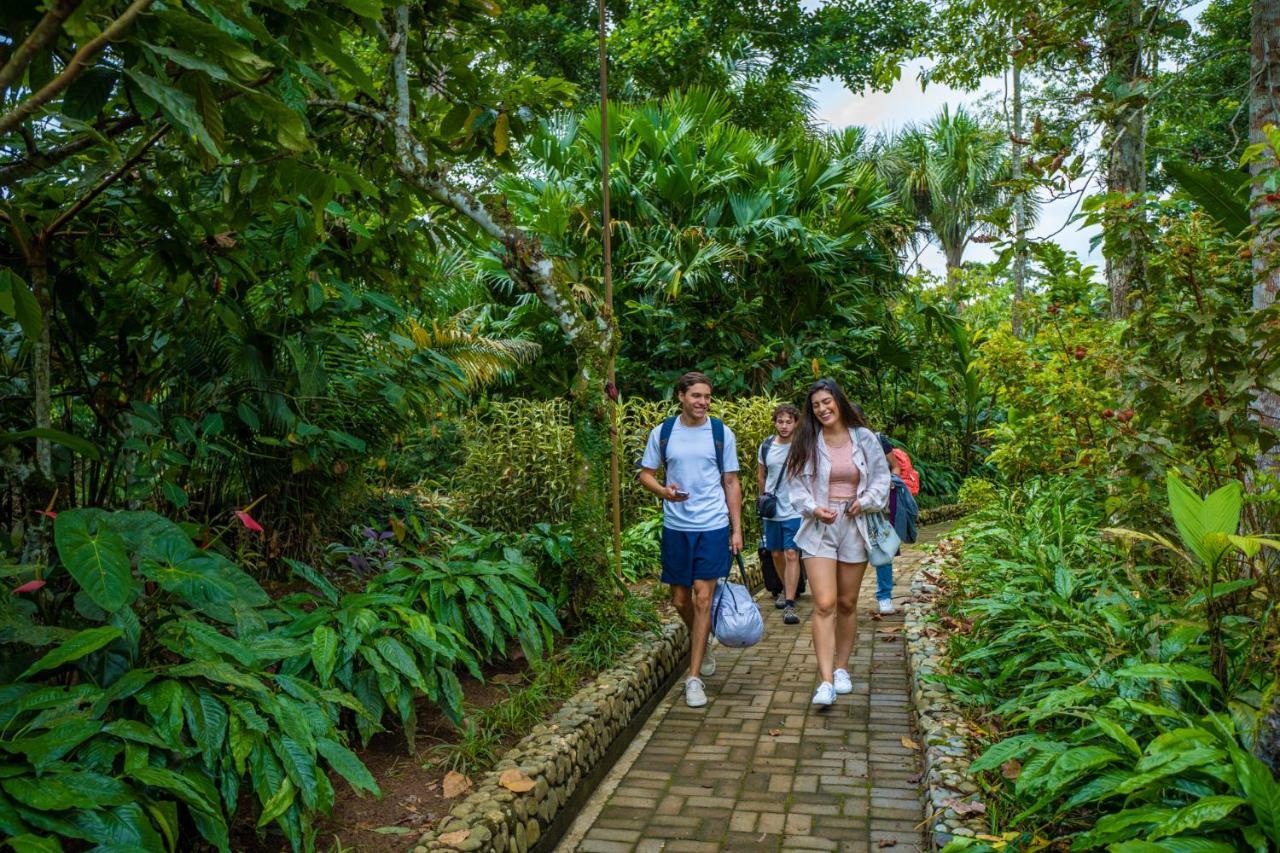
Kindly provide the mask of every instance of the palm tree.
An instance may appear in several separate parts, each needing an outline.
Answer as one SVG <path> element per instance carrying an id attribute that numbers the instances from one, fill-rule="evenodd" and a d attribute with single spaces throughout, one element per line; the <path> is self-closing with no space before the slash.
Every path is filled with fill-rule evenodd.
<path id="1" fill-rule="evenodd" d="M 987 227 L 983 220 L 1007 201 L 1001 182 L 1008 177 L 1010 170 L 1009 152 L 1002 133 L 998 128 L 984 126 L 962 107 L 952 110 L 944 105 L 941 112 L 924 127 L 908 127 L 884 146 L 879 162 L 881 175 L 894 190 L 903 209 L 918 221 L 930 237 L 936 240 L 944 252 L 949 278 L 960 267 L 967 244 Z"/>
<path id="2" fill-rule="evenodd" d="M 611 196 L 613 208 L 615 290 L 628 328 L 622 354 L 644 352 L 648 369 L 664 370 L 689 355 L 666 339 L 677 333 L 669 312 L 680 304 L 678 324 L 701 314 L 726 321 L 679 327 L 693 339 L 717 328 L 737 340 L 724 351 L 760 351 L 752 387 L 765 383 L 776 359 L 784 365 L 800 344 L 822 333 L 805 329 L 810 319 L 835 314 L 848 321 L 899 281 L 899 259 L 910 223 L 871 163 L 862 133 L 768 135 L 735 124 L 732 101 L 719 92 L 693 88 L 643 103 L 611 105 Z M 499 187 L 518 221 L 529 222 L 561 276 L 580 288 L 596 290 L 600 248 L 598 225 L 598 109 L 581 116 L 561 116 L 545 122 L 527 144 L 522 171 L 503 180 Z"/>

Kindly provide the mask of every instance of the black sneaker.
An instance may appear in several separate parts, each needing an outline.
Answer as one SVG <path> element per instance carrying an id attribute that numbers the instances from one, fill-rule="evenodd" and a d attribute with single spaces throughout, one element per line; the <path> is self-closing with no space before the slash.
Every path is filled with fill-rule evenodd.
<path id="1" fill-rule="evenodd" d="M 774 605 L 776 609 L 782 609 L 786 607 L 785 591 L 783 592 L 779 592 L 775 597 Z"/>
<path id="2" fill-rule="evenodd" d="M 785 607 L 783 618 L 785 624 L 792 625 L 799 624 L 800 620 L 793 605 L 789 605 Z"/>

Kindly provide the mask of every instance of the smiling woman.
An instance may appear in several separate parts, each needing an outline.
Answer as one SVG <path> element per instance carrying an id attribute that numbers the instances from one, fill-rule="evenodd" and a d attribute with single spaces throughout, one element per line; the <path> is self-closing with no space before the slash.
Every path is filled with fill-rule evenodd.
<path id="1" fill-rule="evenodd" d="M 833 380 L 823 379 L 811 385 L 787 465 L 792 477 L 791 502 L 804 518 L 795 543 L 804 554 L 806 570 L 813 595 L 813 643 L 820 682 L 811 703 L 824 707 L 834 704 L 837 694 L 852 693 L 852 683 L 847 668 L 856 635 L 856 608 L 863 575 L 868 564 L 870 536 L 867 514 L 881 512 L 888 503 L 889 469 L 877 437 L 867 428 L 865 420 Z"/>

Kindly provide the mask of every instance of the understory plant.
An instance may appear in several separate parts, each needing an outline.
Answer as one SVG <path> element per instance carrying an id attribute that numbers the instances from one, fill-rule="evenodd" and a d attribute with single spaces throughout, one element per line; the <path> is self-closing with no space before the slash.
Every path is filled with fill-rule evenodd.
<path id="1" fill-rule="evenodd" d="M 950 614 L 960 627 L 950 643 L 950 674 L 938 676 L 993 742 L 971 766 L 984 786 L 994 841 L 957 842 L 957 846 L 991 845 L 1012 849 L 1036 849 L 1056 840 L 1079 850 L 1106 848 L 1117 851 L 1266 851 L 1280 844 L 1280 784 L 1256 754 L 1260 723 L 1276 692 L 1274 614 L 1248 573 L 1271 540 L 1236 535 L 1242 496 L 1234 486 L 1202 498 L 1173 477 L 1168 487 L 1181 548 L 1161 534 L 1102 533 L 1104 496 L 1098 482 L 1075 479 L 1039 480 L 1003 494 L 965 526 L 963 558 L 950 569 Z M 1154 543 L 1181 554 L 1172 565 L 1149 550 L 1122 551 L 1118 538 Z"/>
<path id="2" fill-rule="evenodd" d="M 198 548 L 180 527 L 153 513 L 81 509 L 59 513 L 53 529 L 59 562 L 43 577 L 23 585 L 27 596 L 0 601 L 4 624 L 5 659 L 23 667 L 0 690 L 0 831 L 38 849 L 59 849 L 59 839 L 146 849 L 175 849 L 191 828 L 218 850 L 230 850 L 228 822 L 242 800 L 254 803 L 259 828 L 273 823 L 296 849 L 311 847 L 313 815 L 330 810 L 336 796 L 327 771 L 333 770 L 358 790 L 377 793 L 377 784 L 348 747 L 339 725 L 340 712 L 368 713 L 351 694 L 294 676 L 282 663 L 308 653 L 308 645 L 275 630 L 282 616 L 258 584 L 219 552 Z"/>
<path id="3" fill-rule="evenodd" d="M 218 850 L 232 849 L 232 817 L 251 807 L 258 831 L 273 825 L 295 850 L 314 847 L 314 816 L 330 812 L 336 795 L 331 779 L 342 777 L 358 792 L 379 793 L 376 781 L 347 745 L 350 730 L 363 742 L 396 719 L 412 749 L 418 703 L 425 698 L 458 722 L 463 713 L 459 668 L 481 679 L 481 661 L 519 649 L 537 662 L 561 629 L 551 599 L 537 583 L 532 562 L 503 536 L 468 529 L 439 556 L 391 554 L 391 561 L 359 591 L 345 593 L 308 565 L 290 562 L 295 574 L 315 588 L 272 599 L 258 583 L 214 547 L 197 547 L 184 529 L 155 513 L 78 509 L 58 514 L 53 526 L 57 560 L 0 601 L 0 645 L 0 831 L 31 849 L 58 849 L 60 841 L 116 844 L 131 848 L 175 850 L 193 831 Z M 550 536 L 531 537 L 545 549 Z"/>

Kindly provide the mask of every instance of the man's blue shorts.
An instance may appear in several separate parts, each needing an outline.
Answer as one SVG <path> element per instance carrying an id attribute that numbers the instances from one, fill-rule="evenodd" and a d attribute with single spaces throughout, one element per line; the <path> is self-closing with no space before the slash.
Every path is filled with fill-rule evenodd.
<path id="1" fill-rule="evenodd" d="M 800 527 L 802 521 L 801 517 L 782 521 L 765 520 L 763 523 L 767 550 L 772 551 L 779 551 L 798 550 L 794 538 Z"/>
<path id="2" fill-rule="evenodd" d="M 664 526 L 661 539 L 662 583 L 692 587 L 694 580 L 710 580 L 726 577 L 729 573 L 732 556 L 730 550 L 730 527 L 707 531 L 685 531 L 672 529 Z"/>

